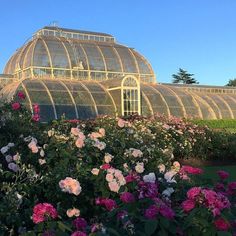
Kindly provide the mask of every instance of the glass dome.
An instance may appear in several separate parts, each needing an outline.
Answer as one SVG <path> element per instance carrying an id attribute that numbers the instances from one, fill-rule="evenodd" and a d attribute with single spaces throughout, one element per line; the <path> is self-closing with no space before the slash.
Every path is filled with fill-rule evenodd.
<path id="1" fill-rule="evenodd" d="M 99 81 L 119 78 L 128 74 L 130 75 L 134 75 L 144 82 L 155 82 L 155 76 L 151 66 L 145 58 L 133 49 L 116 43 L 114 39 L 106 40 L 108 36 L 98 33 L 94 38 L 88 33 L 86 38 L 79 38 L 78 33 L 77 37 L 70 32 L 70 36 L 64 33 L 59 35 L 60 30 L 51 31 L 56 35 L 48 33 L 37 33 L 32 40 L 18 50 L 10 59 L 6 65 L 4 72 L 6 74 L 12 74 L 19 78 L 66 78 L 84 80 L 95 80 Z M 104 41 L 98 40 L 103 37 Z"/>

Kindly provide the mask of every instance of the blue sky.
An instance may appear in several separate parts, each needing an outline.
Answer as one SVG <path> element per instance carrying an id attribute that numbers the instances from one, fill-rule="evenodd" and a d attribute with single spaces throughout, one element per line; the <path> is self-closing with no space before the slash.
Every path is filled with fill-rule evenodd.
<path id="1" fill-rule="evenodd" d="M 119 42 L 134 48 L 141 53 L 150 61 L 157 76 L 158 82 L 171 82 L 171 75 L 177 72 L 178 68 L 186 69 L 189 72 L 195 74 L 195 78 L 202 84 L 215 85 L 225 85 L 229 79 L 236 78 L 236 32 L 235 28 L 236 24 L 236 0 L 121 0 L 117 1 L 113 0 L 42 0 L 38 1 L 30 0 L 0 0 L 0 7 L 1 11 L 0 18 L 1 35 L 0 40 L 0 71 L 1 73 L 8 59 L 16 49 L 20 47 L 38 29 L 55 21 L 62 27 L 103 32 L 113 34 Z"/>

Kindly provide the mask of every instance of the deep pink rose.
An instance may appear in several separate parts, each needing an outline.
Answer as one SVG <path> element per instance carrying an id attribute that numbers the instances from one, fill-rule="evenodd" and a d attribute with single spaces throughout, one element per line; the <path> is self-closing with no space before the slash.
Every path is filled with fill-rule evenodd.
<path id="1" fill-rule="evenodd" d="M 229 177 L 229 173 L 225 171 L 221 170 L 217 172 L 218 176 L 223 180 L 227 179 Z"/>
<path id="2" fill-rule="evenodd" d="M 190 166 L 182 166 L 182 168 L 180 170 L 180 174 L 184 174 L 184 173 L 196 175 L 198 174 L 202 174 L 203 172 L 203 170 L 202 169 Z"/>
<path id="3" fill-rule="evenodd" d="M 20 98 L 21 99 L 25 99 L 25 94 L 23 92 L 19 91 L 17 95 L 19 99 Z"/>
<path id="4" fill-rule="evenodd" d="M 159 211 L 158 207 L 155 205 L 151 205 L 150 207 L 145 210 L 145 214 L 144 214 L 146 218 L 151 219 L 157 218 L 156 217 Z"/>
<path id="5" fill-rule="evenodd" d="M 109 164 L 103 164 L 100 168 L 104 170 L 110 169 L 111 167 L 111 165 Z"/>
<path id="6" fill-rule="evenodd" d="M 187 196 L 188 198 L 194 200 L 195 200 L 197 196 L 201 193 L 201 187 L 192 187 L 189 191 L 188 189 Z"/>
<path id="7" fill-rule="evenodd" d="M 36 205 L 35 205 L 33 209 L 33 214 L 32 218 L 34 223 L 37 224 L 43 222 L 48 218 L 52 218 L 54 219 L 58 217 L 58 214 L 56 210 L 51 204 L 47 203 L 40 203 Z"/>
<path id="8" fill-rule="evenodd" d="M 120 197 L 121 201 L 125 203 L 130 203 L 135 201 L 135 198 L 133 194 L 129 192 L 125 192 L 121 194 Z"/>
<path id="9" fill-rule="evenodd" d="M 36 122 L 37 122 L 41 119 L 40 118 L 39 114 L 35 114 L 32 116 L 32 120 Z"/>
<path id="10" fill-rule="evenodd" d="M 81 217 L 77 217 L 73 222 L 73 224 L 77 230 L 80 230 L 85 231 L 85 230 L 87 226 L 87 221 L 83 218 Z"/>
<path id="11" fill-rule="evenodd" d="M 124 210 L 123 210 L 117 213 L 117 219 L 122 219 L 126 216 L 128 216 L 128 212 Z"/>
<path id="12" fill-rule="evenodd" d="M 161 205 L 159 210 L 161 215 L 165 217 L 170 220 L 172 220 L 174 218 L 175 214 L 175 212 L 169 207 L 165 205 Z"/>
<path id="13" fill-rule="evenodd" d="M 236 182 L 232 182 L 228 184 L 228 188 L 231 190 L 236 190 Z"/>
<path id="14" fill-rule="evenodd" d="M 103 206 L 104 205 L 108 211 L 112 211 L 113 209 L 117 207 L 117 205 L 115 201 L 111 199 L 104 199 L 102 202 Z"/>
<path id="15" fill-rule="evenodd" d="M 11 104 L 13 110 L 19 110 L 21 106 L 20 103 L 16 102 L 15 102 Z"/>
<path id="16" fill-rule="evenodd" d="M 33 109 L 34 113 L 38 114 L 40 112 L 40 108 L 38 104 L 34 104 L 33 107 Z"/>
<path id="17" fill-rule="evenodd" d="M 216 230 L 223 231 L 227 231 L 230 227 L 230 223 L 225 220 L 222 218 L 218 218 L 218 219 L 214 221 L 215 227 L 218 229 Z"/>
<path id="18" fill-rule="evenodd" d="M 227 192 L 229 195 L 233 195 L 236 194 L 236 182 L 232 182 L 228 184 L 227 188 Z"/>
<path id="19" fill-rule="evenodd" d="M 189 199 L 185 200 L 184 203 L 183 201 L 181 205 L 184 211 L 187 212 L 191 211 L 195 206 L 195 202 L 193 200 Z"/>

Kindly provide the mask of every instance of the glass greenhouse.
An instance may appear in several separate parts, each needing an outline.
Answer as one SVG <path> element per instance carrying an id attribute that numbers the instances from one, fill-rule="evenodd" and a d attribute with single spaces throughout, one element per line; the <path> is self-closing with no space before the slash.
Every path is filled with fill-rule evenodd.
<path id="1" fill-rule="evenodd" d="M 236 118 L 236 90 L 231 87 L 225 87 L 190 85 L 164 84 L 157 83 L 155 75 L 149 62 L 140 54 L 132 48 L 117 43 L 112 35 L 101 33 L 67 29 L 55 27 L 44 27 L 33 35 L 32 39 L 15 52 L 13 56 L 8 61 L 4 70 L 4 74 L 0 75 L 0 95 L 2 100 L 8 101 L 12 100 L 19 90 L 26 94 L 26 105 L 30 110 L 35 103 L 40 105 L 40 115 L 43 122 L 58 118 L 64 115 L 69 119 L 82 119 L 93 118 L 100 115 L 114 115 L 125 116 L 136 113 L 142 115 L 151 115 L 155 113 L 163 114 L 168 116 L 187 117 L 206 119 Z"/>

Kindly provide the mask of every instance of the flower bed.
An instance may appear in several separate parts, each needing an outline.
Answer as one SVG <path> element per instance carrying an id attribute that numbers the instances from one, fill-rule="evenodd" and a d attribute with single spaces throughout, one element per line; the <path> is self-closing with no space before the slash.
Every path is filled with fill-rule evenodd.
<path id="1" fill-rule="evenodd" d="M 0 205 L 0 235 L 91 235 L 232 235 L 236 230 L 236 182 L 227 182 L 228 174 L 222 171 L 218 173 L 219 179 L 211 183 L 205 181 L 201 176 L 203 170 L 189 166 L 181 166 L 176 159 L 194 156 L 198 153 L 204 157 L 211 149 L 213 134 L 208 128 L 199 127 L 176 118 L 167 119 L 161 116 L 148 118 L 140 117 L 132 117 L 126 120 L 118 118 L 102 117 L 88 121 L 67 120 L 54 121 L 50 124 L 39 124 L 40 108 L 35 103 L 33 116 L 23 108 L 19 101 L 2 106 L 0 125 L 0 160 L 1 164 L 0 173 L 1 180 Z M 25 99 L 21 93 L 18 99 Z"/>

